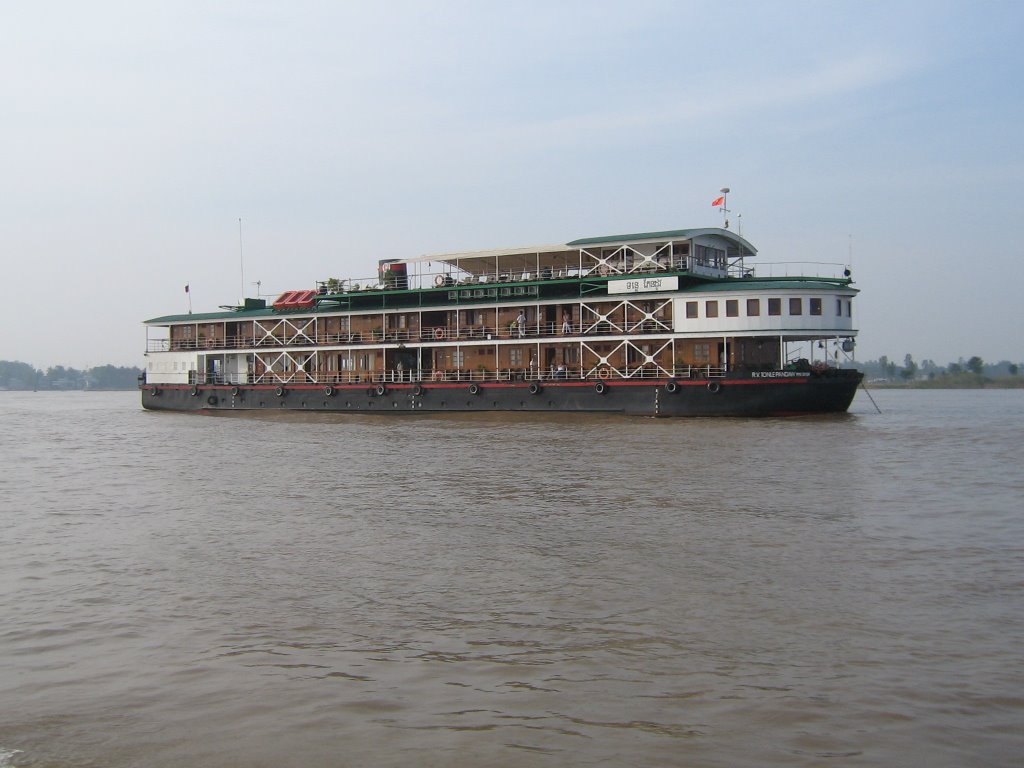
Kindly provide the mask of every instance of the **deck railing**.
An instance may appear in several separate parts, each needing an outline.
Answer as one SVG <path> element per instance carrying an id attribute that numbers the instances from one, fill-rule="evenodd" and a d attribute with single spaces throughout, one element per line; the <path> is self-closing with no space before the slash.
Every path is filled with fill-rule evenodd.
<path id="1" fill-rule="evenodd" d="M 226 338 L 178 339 L 173 340 L 161 339 L 147 341 L 147 352 L 265 348 L 265 347 L 379 345 L 429 341 L 442 342 L 532 339 L 551 339 L 590 338 L 600 336 L 671 333 L 671 327 L 664 321 L 644 320 L 640 321 L 610 323 L 602 321 L 584 327 L 577 323 L 566 325 L 556 322 L 529 323 L 521 327 L 515 323 L 504 326 L 430 326 L 417 329 L 391 329 L 380 331 L 356 331 L 345 333 L 302 334 L 289 337 L 270 335 L 260 338 L 248 336 L 230 336 Z"/>
<path id="2" fill-rule="evenodd" d="M 302 371 L 266 371 L 257 375 L 238 374 L 194 376 L 192 383 L 200 385 L 233 385 L 252 384 L 275 385 L 316 385 L 400 383 L 485 382 L 581 381 L 601 381 L 663 379 L 670 377 L 678 379 L 721 378 L 726 372 L 724 368 L 712 366 L 678 366 L 667 370 L 649 366 L 617 369 L 610 366 L 587 368 L 546 369 L 542 371 L 534 369 L 428 369 L 405 371 L 397 369 L 367 372 L 331 371 L 312 372 Z"/>

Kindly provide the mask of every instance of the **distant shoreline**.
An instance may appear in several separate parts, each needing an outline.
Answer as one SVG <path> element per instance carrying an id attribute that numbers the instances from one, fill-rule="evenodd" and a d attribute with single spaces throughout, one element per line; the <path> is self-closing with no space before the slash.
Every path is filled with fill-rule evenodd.
<path id="1" fill-rule="evenodd" d="M 868 389 L 991 389 L 1024 389 L 1024 377 L 1010 377 L 994 379 L 965 380 L 960 376 L 954 377 L 946 376 L 930 380 L 900 381 L 865 381 L 863 385 Z"/>

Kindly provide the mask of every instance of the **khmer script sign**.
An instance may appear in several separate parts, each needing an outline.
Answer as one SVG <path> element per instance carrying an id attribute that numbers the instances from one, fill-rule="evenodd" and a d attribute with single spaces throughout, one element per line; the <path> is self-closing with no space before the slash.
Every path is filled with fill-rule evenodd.
<path id="1" fill-rule="evenodd" d="M 609 294 L 618 294 L 665 291 L 674 291 L 678 289 L 678 276 L 669 277 L 640 277 L 609 281 L 607 285 Z"/>

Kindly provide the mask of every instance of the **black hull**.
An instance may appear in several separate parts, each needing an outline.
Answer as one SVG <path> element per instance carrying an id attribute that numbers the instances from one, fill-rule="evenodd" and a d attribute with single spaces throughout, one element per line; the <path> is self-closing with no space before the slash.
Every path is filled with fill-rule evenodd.
<path id="1" fill-rule="evenodd" d="M 761 372 L 710 379 L 612 380 L 557 380 L 530 382 L 444 382 L 319 385 L 143 385 L 142 404 L 145 409 L 202 412 L 264 410 L 293 410 L 318 412 L 413 413 L 494 411 L 621 413 L 632 415 L 664 417 L 735 416 L 749 417 L 833 413 L 847 411 L 863 375 L 853 370 L 834 370 L 823 373 Z"/>

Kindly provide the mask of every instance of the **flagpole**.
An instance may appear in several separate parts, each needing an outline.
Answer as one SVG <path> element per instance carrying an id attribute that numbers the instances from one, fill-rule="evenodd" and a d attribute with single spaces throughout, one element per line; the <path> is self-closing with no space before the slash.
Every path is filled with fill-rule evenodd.
<path id="1" fill-rule="evenodd" d="M 729 211 L 727 207 L 727 194 L 731 191 L 729 187 L 724 187 L 720 190 L 723 195 L 723 199 L 722 210 L 724 222 L 724 228 L 727 229 L 729 228 L 728 216 Z"/>

